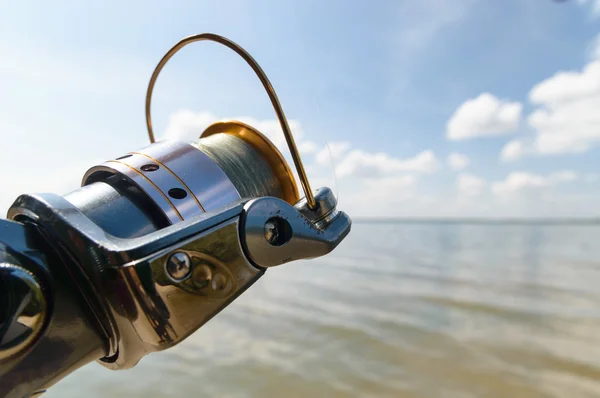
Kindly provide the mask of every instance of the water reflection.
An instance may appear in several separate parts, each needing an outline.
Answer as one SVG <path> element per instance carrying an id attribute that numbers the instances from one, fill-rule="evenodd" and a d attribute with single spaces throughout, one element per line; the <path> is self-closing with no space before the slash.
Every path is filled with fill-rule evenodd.
<path id="1" fill-rule="evenodd" d="M 294 263 L 272 270 L 234 304 L 183 343 L 173 349 L 147 357 L 133 370 L 113 372 L 91 364 L 50 390 L 49 397 L 103 396 L 110 395 L 139 397 L 180 396 L 270 397 L 343 396 L 423 397 L 583 397 L 600 395 L 600 266 L 600 227 L 582 226 L 415 224 L 378 225 L 356 224 L 351 235 L 333 255 L 320 260 Z"/>

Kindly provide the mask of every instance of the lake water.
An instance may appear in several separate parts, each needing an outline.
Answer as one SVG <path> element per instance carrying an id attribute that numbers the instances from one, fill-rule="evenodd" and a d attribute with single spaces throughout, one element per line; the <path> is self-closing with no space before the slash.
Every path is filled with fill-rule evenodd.
<path id="1" fill-rule="evenodd" d="M 285 397 L 596 397 L 600 396 L 600 226 L 413 224 L 354 224 L 352 233 L 336 251 L 325 258 L 288 264 L 268 271 L 259 282 L 210 322 L 174 349 L 145 357 L 136 368 L 126 371 L 110 371 L 94 363 L 80 370 L 53 387 L 45 397 Z"/>

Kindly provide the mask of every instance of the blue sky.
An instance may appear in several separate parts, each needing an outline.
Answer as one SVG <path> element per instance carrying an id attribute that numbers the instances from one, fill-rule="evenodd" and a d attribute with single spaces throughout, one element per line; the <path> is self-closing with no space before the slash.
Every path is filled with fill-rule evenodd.
<path id="1" fill-rule="evenodd" d="M 498 217 L 599 216 L 600 189 L 600 65 L 600 1 L 594 0 L 551 1 L 401 0 L 372 2 L 363 1 L 297 2 L 257 1 L 107 2 L 92 4 L 70 1 L 47 3 L 25 1 L 0 3 L 0 117 L 2 176 L 0 207 L 4 211 L 21 192 L 66 192 L 75 188 L 87 167 L 147 144 L 143 108 L 146 85 L 153 68 L 167 49 L 181 38 L 194 33 L 211 32 L 227 36 L 249 50 L 267 72 L 297 133 L 314 185 L 336 185 L 342 208 L 354 216 L 387 216 L 442 217 L 477 216 Z M 281 143 L 267 97 L 249 68 L 230 51 L 205 42 L 187 47 L 168 64 L 158 82 L 153 103 L 153 117 L 158 137 L 194 139 L 210 121 L 225 118 L 244 118 Z M 330 147 L 338 178 L 334 179 L 327 143 Z"/>

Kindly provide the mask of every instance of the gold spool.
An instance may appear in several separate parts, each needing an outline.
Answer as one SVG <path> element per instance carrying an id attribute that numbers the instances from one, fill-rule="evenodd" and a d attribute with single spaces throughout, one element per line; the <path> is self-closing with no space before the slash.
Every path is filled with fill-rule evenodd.
<path id="1" fill-rule="evenodd" d="M 300 200 L 298 189 L 294 176 L 291 169 L 285 160 L 282 154 L 270 140 L 257 130 L 251 126 L 239 121 L 231 120 L 233 121 L 223 121 L 212 124 L 202 133 L 201 138 L 203 138 L 222 133 L 234 136 L 242 140 L 250 145 L 260 153 L 263 158 L 268 164 L 272 170 L 281 187 L 283 198 L 285 201 L 293 205 Z"/>

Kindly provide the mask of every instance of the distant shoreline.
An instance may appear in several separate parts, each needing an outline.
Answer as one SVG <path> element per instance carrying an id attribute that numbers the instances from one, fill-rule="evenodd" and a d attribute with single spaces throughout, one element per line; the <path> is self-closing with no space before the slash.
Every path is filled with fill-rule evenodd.
<path id="1" fill-rule="evenodd" d="M 587 225 L 600 226 L 600 218 L 409 218 L 372 218 L 360 217 L 358 218 L 352 218 L 353 223 L 362 224 L 451 224 L 494 225 Z"/>

